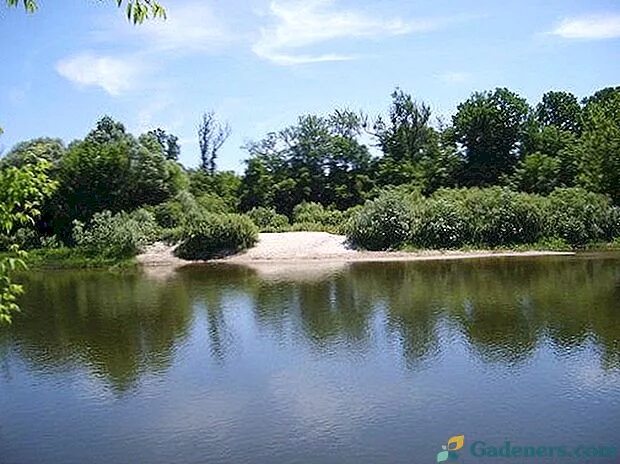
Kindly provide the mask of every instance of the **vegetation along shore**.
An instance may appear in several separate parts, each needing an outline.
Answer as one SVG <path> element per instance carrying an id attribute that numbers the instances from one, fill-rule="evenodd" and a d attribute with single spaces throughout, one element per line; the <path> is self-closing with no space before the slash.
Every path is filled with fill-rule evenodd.
<path id="1" fill-rule="evenodd" d="M 298 231 L 331 233 L 344 236 L 350 251 L 410 252 L 409 259 L 426 250 L 569 251 L 590 247 L 617 248 L 620 235 L 620 88 L 606 88 L 580 100 L 569 92 L 548 91 L 535 106 L 507 88 L 475 93 L 459 105 L 450 124 L 432 120 L 429 107 L 397 88 L 385 115 L 375 117 L 348 109 L 335 109 L 330 115 L 301 115 L 297 123 L 244 146 L 248 154 L 243 174 L 217 170 L 218 153 L 231 130 L 210 111 L 202 116 L 197 133 L 200 149 L 200 166 L 189 169 L 178 163 L 180 148 L 177 137 L 160 128 L 137 136 L 128 133 L 122 123 L 104 116 L 86 136 L 67 145 L 59 139 L 40 138 L 23 142 L 10 149 L 0 161 L 0 194 L 5 210 L 0 245 L 5 267 L 18 268 L 23 261 L 35 267 L 123 267 L 136 265 L 135 257 L 157 242 L 170 248 L 179 260 L 208 260 L 229 256 L 254 247 L 261 233 Z"/>

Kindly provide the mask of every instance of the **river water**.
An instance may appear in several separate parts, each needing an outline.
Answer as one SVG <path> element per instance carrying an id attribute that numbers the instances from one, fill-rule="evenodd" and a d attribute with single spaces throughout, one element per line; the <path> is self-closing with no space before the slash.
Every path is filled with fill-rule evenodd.
<path id="1" fill-rule="evenodd" d="M 597 450 L 618 446 L 620 431 L 620 254 L 609 253 L 559 257 L 514 258 L 398 263 L 363 263 L 251 268 L 222 265 L 191 266 L 175 272 L 161 270 L 148 272 L 54 271 L 28 273 L 23 279 L 27 292 L 12 326 L 0 329 L 0 464 L 157 463 L 433 463 L 450 437 L 464 435 L 464 445 L 458 452 L 458 462 L 587 462 L 569 458 L 497 459 L 488 456 L 488 446 L 520 446 Z M 590 462 L 620 462 L 620 453 L 593 458 Z"/>

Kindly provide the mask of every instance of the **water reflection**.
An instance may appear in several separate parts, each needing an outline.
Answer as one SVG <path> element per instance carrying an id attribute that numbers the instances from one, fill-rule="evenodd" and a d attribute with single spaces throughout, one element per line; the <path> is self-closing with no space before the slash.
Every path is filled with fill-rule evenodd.
<path id="1" fill-rule="evenodd" d="M 248 338 L 266 337 L 279 345 L 308 347 L 322 357 L 344 352 L 359 357 L 370 351 L 397 352 L 409 370 L 430 365 L 454 339 L 463 339 L 470 353 L 486 365 L 519 366 L 533 357 L 541 345 L 548 345 L 559 356 L 569 356 L 574 350 L 593 345 L 604 370 L 620 367 L 620 262 L 618 256 L 605 259 L 597 257 L 506 259 L 407 263 L 355 263 L 325 268 L 323 274 L 298 272 L 281 273 L 229 265 L 215 265 L 184 268 L 164 278 L 138 274 L 125 275 L 97 272 L 57 272 L 33 273 L 24 278 L 29 290 L 21 303 L 24 309 L 11 328 L 0 330 L 0 348 L 5 374 L 10 368 L 12 358 L 19 359 L 35 371 L 54 372 L 84 367 L 122 393 L 139 384 L 142 374 L 164 372 L 171 366 L 176 351 L 185 344 L 191 330 L 204 330 L 207 355 L 223 366 Z"/>

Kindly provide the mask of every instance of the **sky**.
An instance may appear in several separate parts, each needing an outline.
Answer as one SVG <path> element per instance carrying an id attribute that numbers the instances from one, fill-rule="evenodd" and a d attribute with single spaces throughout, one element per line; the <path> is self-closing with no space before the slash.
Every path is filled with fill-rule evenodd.
<path id="1" fill-rule="evenodd" d="M 17 142 L 40 136 L 61 137 L 65 142 L 84 137 L 100 117 L 109 115 L 122 122 L 135 135 L 160 127 L 180 137 L 182 163 L 190 167 L 198 165 L 197 126 L 203 112 L 213 110 L 221 120 L 229 123 L 233 132 L 220 153 L 219 168 L 242 171 L 247 153 L 241 146 L 294 123 L 301 114 L 327 114 L 333 109 L 346 107 L 375 115 L 387 112 L 391 93 L 397 86 L 430 105 L 434 115 L 449 121 L 457 106 L 474 92 L 507 86 L 535 104 L 547 90 L 569 90 L 581 98 L 601 88 L 620 85 L 620 3 L 616 0 L 452 0 L 159 0 L 167 8 L 167 21 L 156 20 L 137 26 L 130 25 L 112 0 L 39 0 L 40 8 L 34 15 L 8 7 L 0 0 L 0 125 L 5 131 L 0 138 L 0 150 L 6 151 Z"/>

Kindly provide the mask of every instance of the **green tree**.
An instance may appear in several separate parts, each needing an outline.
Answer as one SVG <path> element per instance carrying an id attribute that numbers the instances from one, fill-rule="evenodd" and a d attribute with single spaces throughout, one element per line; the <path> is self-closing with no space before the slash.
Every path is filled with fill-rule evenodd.
<path id="1" fill-rule="evenodd" d="M 43 199 L 51 193 L 55 186 L 50 180 L 47 173 L 51 164 L 45 160 L 40 162 L 27 164 L 19 168 L 13 166 L 0 169 L 0 232 L 9 234 L 16 226 L 32 224 L 40 212 L 40 206 Z M 25 265 L 22 259 L 26 255 L 14 247 L 10 256 L 3 256 L 0 260 L 0 324 L 11 322 L 11 313 L 19 309 L 16 303 L 17 296 L 23 292 L 22 286 L 12 282 L 12 273 L 19 269 L 24 269 Z"/>
<path id="2" fill-rule="evenodd" d="M 458 106 L 457 112 L 453 117 L 453 123 L 456 140 L 463 148 L 465 159 L 465 165 L 462 173 L 462 182 L 467 185 L 490 185 L 497 184 L 502 176 L 511 174 L 520 156 L 520 149 L 530 109 L 525 99 L 505 88 L 498 88 L 494 91 L 474 93 L 468 100 Z"/>
<path id="3" fill-rule="evenodd" d="M 579 178 L 580 184 L 592 191 L 609 195 L 616 205 L 620 205 L 620 119 L 613 116 L 620 115 L 620 90 L 615 96 L 615 108 L 613 102 L 598 103 L 592 103 L 592 107 L 588 108 L 588 117 L 585 123 L 585 129 L 577 149 L 578 156 L 581 162 Z"/>
<path id="4" fill-rule="evenodd" d="M 178 137 L 174 135 L 167 133 L 164 129 L 159 128 L 149 131 L 147 134 L 155 138 L 161 147 L 164 152 L 166 159 L 173 161 L 178 161 L 180 154 L 180 147 L 178 143 Z"/>
<path id="5" fill-rule="evenodd" d="M 557 91 L 551 91 L 544 94 L 541 101 L 536 107 L 535 113 L 537 121 L 544 126 L 553 126 L 564 131 L 568 131 L 578 135 L 581 129 L 581 114 L 582 110 L 576 97 L 571 92 Z"/>
<path id="6" fill-rule="evenodd" d="M 359 116 L 348 110 L 339 110 L 325 117 L 310 115 L 301 116 L 296 124 L 276 133 L 269 133 L 265 139 L 258 142 L 249 143 L 246 147 L 250 154 L 245 174 L 240 187 L 242 210 L 260 206 L 275 206 L 278 212 L 290 215 L 294 206 L 302 202 L 315 202 L 327 206 L 332 204 L 340 208 L 347 208 L 362 201 L 372 185 L 370 174 L 371 166 L 371 157 L 367 147 L 359 142 L 361 127 Z"/>
<path id="7" fill-rule="evenodd" d="M 531 193 L 548 194 L 556 188 L 561 186 L 560 180 L 561 162 L 559 159 L 539 152 L 535 152 L 524 157 L 517 166 L 513 175 L 509 178 L 508 185 L 515 190 Z"/>
<path id="8" fill-rule="evenodd" d="M 21 142 L 14 146 L 0 161 L 0 167 L 6 167 L 11 166 L 20 167 L 41 160 L 49 161 L 53 165 L 57 164 L 64 154 L 66 149 L 62 140 L 43 137 Z"/>
<path id="9" fill-rule="evenodd" d="M 162 148 L 154 137 L 146 135 L 137 140 L 124 129 L 123 125 L 107 117 L 103 117 L 83 141 L 73 142 L 59 163 L 57 173 L 59 187 L 51 201 L 50 212 L 55 232 L 67 240 L 73 220 L 87 221 L 97 212 L 108 210 L 114 213 L 124 210 L 132 210 L 144 205 L 156 205 L 175 195 L 186 183 L 183 173 L 177 163 L 166 159 Z"/>

